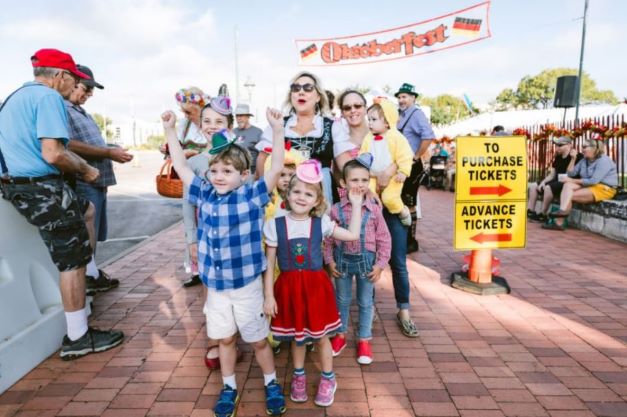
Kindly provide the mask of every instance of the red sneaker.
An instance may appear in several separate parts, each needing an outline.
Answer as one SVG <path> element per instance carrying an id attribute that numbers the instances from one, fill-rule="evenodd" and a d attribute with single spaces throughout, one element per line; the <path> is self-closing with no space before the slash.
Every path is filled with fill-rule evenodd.
<path id="1" fill-rule="evenodd" d="M 366 365 L 371 364 L 373 360 L 371 348 L 370 344 L 368 340 L 359 340 L 357 347 L 357 362 L 362 365 Z"/>
<path id="2" fill-rule="evenodd" d="M 208 356 L 209 352 L 213 349 L 217 349 L 219 347 L 217 346 L 213 346 L 209 348 L 208 349 L 204 359 L 205 364 L 209 370 L 216 370 L 220 369 L 220 363 L 219 356 L 218 356 L 214 358 L 209 358 Z"/>
<path id="3" fill-rule="evenodd" d="M 217 346 L 212 346 L 212 347 L 208 349 L 207 353 L 204 358 L 205 365 L 206 365 L 208 369 L 212 370 L 216 370 L 220 369 L 220 361 L 219 357 L 213 358 L 208 358 L 207 356 L 210 350 L 214 348 L 217 348 Z M 243 359 L 244 355 L 242 351 L 238 349 L 237 350 L 237 360 L 236 358 L 237 363 L 241 362 Z"/>
<path id="4" fill-rule="evenodd" d="M 333 353 L 333 357 L 335 357 L 341 354 L 341 353 L 347 345 L 345 337 L 339 335 L 335 335 L 331 340 L 331 344 Z"/>

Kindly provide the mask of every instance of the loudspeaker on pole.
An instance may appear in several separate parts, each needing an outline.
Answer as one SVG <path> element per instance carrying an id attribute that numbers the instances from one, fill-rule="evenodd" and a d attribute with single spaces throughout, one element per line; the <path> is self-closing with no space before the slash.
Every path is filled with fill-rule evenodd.
<path id="1" fill-rule="evenodd" d="M 576 103 L 576 95 L 577 81 L 578 77 L 574 75 L 565 75 L 557 78 L 554 101 L 554 107 L 559 108 L 568 108 L 575 107 Z"/>

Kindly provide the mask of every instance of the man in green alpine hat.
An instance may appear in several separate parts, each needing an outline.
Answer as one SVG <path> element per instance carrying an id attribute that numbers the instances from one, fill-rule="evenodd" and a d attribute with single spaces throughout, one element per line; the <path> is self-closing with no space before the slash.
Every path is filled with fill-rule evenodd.
<path id="1" fill-rule="evenodd" d="M 406 137 L 414 153 L 414 160 L 411 173 L 405 182 L 402 193 L 403 202 L 410 208 L 412 219 L 412 223 L 407 241 L 407 253 L 411 253 L 418 250 L 418 243 L 416 239 L 416 225 L 417 217 L 416 212 L 417 196 L 420 178 L 423 171 L 423 167 L 421 159 L 427 150 L 431 142 L 435 137 L 429 121 L 422 110 L 416 105 L 416 101 L 418 94 L 412 84 L 407 83 L 403 83 L 394 96 L 398 98 L 400 116 L 397 125 L 398 130 Z"/>

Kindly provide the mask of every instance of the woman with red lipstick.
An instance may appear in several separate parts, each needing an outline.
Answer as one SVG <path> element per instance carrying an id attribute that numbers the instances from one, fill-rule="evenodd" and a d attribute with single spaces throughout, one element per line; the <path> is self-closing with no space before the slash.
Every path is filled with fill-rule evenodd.
<path id="1" fill-rule="evenodd" d="M 290 90 L 286 96 L 285 106 L 289 111 L 289 115 L 285 119 L 285 140 L 291 142 L 292 149 L 301 153 L 305 160 L 311 158 L 320 161 L 323 169 L 323 187 L 325 199 L 330 205 L 333 201 L 332 196 L 331 165 L 335 162 L 340 168 L 347 161 L 351 159 L 350 151 L 356 146 L 350 142 L 348 131 L 342 123 L 329 117 L 329 105 L 327 96 L 318 78 L 313 74 L 306 72 L 301 72 L 290 82 Z M 257 147 L 260 151 L 257 163 L 258 170 L 262 169 L 267 155 L 263 150 L 271 145 L 272 135 L 271 129 L 267 127 Z M 258 175 L 263 173 L 258 171 Z"/>

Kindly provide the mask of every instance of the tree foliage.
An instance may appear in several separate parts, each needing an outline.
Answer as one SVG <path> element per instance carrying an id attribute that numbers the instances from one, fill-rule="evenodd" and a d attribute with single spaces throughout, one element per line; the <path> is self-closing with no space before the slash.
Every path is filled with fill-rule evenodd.
<path id="1" fill-rule="evenodd" d="M 463 100 L 463 99 L 448 94 L 445 94 L 434 97 L 423 97 L 419 99 L 421 105 L 429 106 L 431 109 L 431 122 L 436 125 L 446 125 L 471 115 L 471 113 Z"/>
<path id="2" fill-rule="evenodd" d="M 496 110 L 549 108 L 553 101 L 555 93 L 555 88 L 558 77 L 565 75 L 577 75 L 577 69 L 569 68 L 555 68 L 544 70 L 538 74 L 533 76 L 527 75 L 520 80 L 515 91 L 510 88 L 503 89 L 496 98 Z M 594 80 L 586 72 L 582 72 L 582 78 L 580 102 L 582 104 L 600 103 L 617 104 L 618 100 L 615 95 L 611 90 L 599 90 Z"/>
<path id="3" fill-rule="evenodd" d="M 114 133 L 112 127 L 112 119 L 106 117 L 106 135 L 105 140 L 110 143 L 114 137 Z M 103 132 L 105 127 L 105 117 L 97 113 L 93 113 L 93 118 L 98 126 L 100 131 Z"/>

